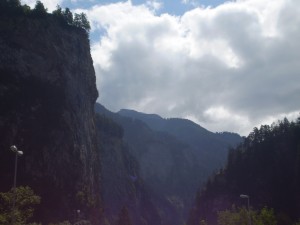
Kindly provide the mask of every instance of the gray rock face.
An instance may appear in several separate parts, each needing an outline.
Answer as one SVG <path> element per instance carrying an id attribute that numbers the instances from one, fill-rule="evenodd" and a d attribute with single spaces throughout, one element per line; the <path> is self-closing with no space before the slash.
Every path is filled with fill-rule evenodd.
<path id="1" fill-rule="evenodd" d="M 95 83 L 95 74 L 87 35 L 83 30 L 70 27 L 64 27 L 49 17 L 38 19 L 19 17 L 11 18 L 1 17 L 0 24 L 0 159 L 0 175 L 1 179 L 0 191 L 6 191 L 12 186 L 14 157 L 8 147 L 14 144 L 25 153 L 19 160 L 18 185 L 30 185 L 36 193 L 42 197 L 41 205 L 37 213 L 37 218 L 45 222 L 64 220 L 72 220 L 75 209 L 81 209 L 83 216 L 91 220 L 99 214 L 94 211 L 100 206 L 99 188 L 100 180 L 100 159 L 96 150 L 97 146 L 94 118 L 94 104 L 98 95 Z"/>

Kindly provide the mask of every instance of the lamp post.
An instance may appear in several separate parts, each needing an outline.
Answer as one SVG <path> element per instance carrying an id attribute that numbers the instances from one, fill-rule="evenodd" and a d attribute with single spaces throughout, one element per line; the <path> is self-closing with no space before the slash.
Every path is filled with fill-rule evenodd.
<path id="1" fill-rule="evenodd" d="M 13 203 L 12 212 L 13 210 L 12 219 L 12 224 L 14 225 L 15 223 L 15 209 L 16 193 L 16 185 L 17 169 L 17 162 L 18 156 L 22 156 L 23 155 L 23 151 L 19 151 L 15 145 L 12 145 L 10 148 L 11 151 L 15 153 L 16 157 L 15 155 L 15 167 L 14 174 L 13 191 Z"/>
<path id="2" fill-rule="evenodd" d="M 247 203 L 249 204 L 247 204 L 248 208 L 248 221 L 249 225 L 251 225 L 250 209 L 250 196 L 249 195 L 241 194 L 240 197 L 242 198 L 246 198 L 247 199 Z"/>

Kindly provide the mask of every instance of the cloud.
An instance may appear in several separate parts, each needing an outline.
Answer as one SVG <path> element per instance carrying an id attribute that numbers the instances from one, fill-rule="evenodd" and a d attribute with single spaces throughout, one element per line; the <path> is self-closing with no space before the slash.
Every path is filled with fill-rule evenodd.
<path id="1" fill-rule="evenodd" d="M 92 52 L 97 78 L 97 84 L 100 94 L 98 101 L 102 103 L 110 109 L 116 111 L 122 108 L 130 108 L 151 113 L 157 113 L 165 117 L 180 117 L 191 118 L 212 131 L 221 131 L 225 130 L 238 132 L 246 135 L 255 126 L 267 122 L 272 118 L 285 115 L 293 118 L 300 110 L 300 78 L 299 74 L 300 68 L 299 60 L 300 56 L 300 32 L 299 28 L 300 20 L 300 2 L 296 0 L 279 0 L 275 1 L 267 0 L 242 0 L 234 2 L 229 2 L 214 8 L 199 7 L 189 11 L 181 16 L 174 16 L 167 14 L 156 15 L 152 8 L 147 5 L 134 6 L 130 1 L 104 5 L 97 5 L 86 12 L 92 24 L 92 32 L 102 31 L 102 35 L 92 44 Z"/>
<path id="2" fill-rule="evenodd" d="M 146 4 L 151 10 L 151 7 L 154 11 L 154 12 L 162 8 L 163 4 L 161 1 L 153 0 L 147 0 L 146 3 Z"/>
<path id="3" fill-rule="evenodd" d="M 194 7 L 201 5 L 200 4 L 198 0 L 181 0 L 181 3 L 186 5 L 190 5 Z"/>

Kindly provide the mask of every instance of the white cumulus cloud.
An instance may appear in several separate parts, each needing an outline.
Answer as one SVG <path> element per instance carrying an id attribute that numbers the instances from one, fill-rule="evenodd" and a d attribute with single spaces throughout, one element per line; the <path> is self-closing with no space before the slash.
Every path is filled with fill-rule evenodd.
<path id="1" fill-rule="evenodd" d="M 244 1 L 229 2 L 214 8 L 199 7 L 187 12 L 181 16 L 173 16 L 168 14 L 156 15 L 147 4 L 135 6 L 129 1 L 106 5 L 95 6 L 87 12 L 88 16 L 92 23 L 94 31 L 100 30 L 104 31 L 97 41 L 93 42 L 92 52 L 97 78 L 97 84 L 100 94 L 99 101 L 112 110 L 116 111 L 122 108 L 130 108 L 151 113 L 157 113 L 167 117 L 180 117 L 191 118 L 207 128 L 216 131 L 228 130 L 238 132 L 246 135 L 255 126 L 282 115 L 293 115 L 300 110 L 300 103 L 298 99 L 300 95 L 300 66 L 299 62 L 300 54 L 300 2 L 296 0 L 242 0 Z"/>

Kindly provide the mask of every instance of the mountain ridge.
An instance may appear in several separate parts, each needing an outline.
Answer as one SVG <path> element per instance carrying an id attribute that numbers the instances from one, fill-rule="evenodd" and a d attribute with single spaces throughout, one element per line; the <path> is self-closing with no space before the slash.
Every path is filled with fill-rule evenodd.
<path id="1" fill-rule="evenodd" d="M 171 118 L 165 119 L 158 115 L 154 114 L 140 113 L 139 111 L 123 109 L 118 112 L 118 114 L 134 119 L 138 119 L 142 121 L 154 130 L 159 131 L 166 132 L 174 136 L 179 140 L 189 144 L 193 148 L 195 149 L 195 152 L 198 157 L 206 157 L 210 158 L 209 151 L 217 151 L 220 156 L 217 166 L 223 166 L 224 160 L 222 162 L 222 158 L 226 157 L 228 148 L 233 147 L 242 140 L 241 136 L 235 133 L 226 132 L 218 133 L 214 133 L 204 128 L 198 124 L 194 122 L 187 119 L 175 118 Z"/>
<path id="2" fill-rule="evenodd" d="M 197 188 L 203 184 L 213 171 L 217 170 L 224 163 L 227 156 L 227 143 L 220 138 L 220 134 L 215 134 L 210 132 L 191 121 L 184 119 L 163 119 L 160 115 L 142 113 L 132 110 L 122 110 L 116 113 L 111 112 L 99 103 L 95 104 L 95 111 L 112 119 L 123 127 L 124 131 L 124 140 L 128 143 L 129 151 L 137 160 L 141 169 L 140 173 L 145 182 L 155 193 L 159 193 L 160 197 L 165 199 L 171 203 L 176 209 L 179 217 L 171 223 L 178 224 L 183 223 L 187 216 L 188 210 L 192 203 L 193 198 L 195 197 Z M 188 138 L 191 133 L 181 137 L 182 132 L 181 128 L 190 132 L 198 129 L 201 131 L 192 138 Z M 198 147 L 194 147 L 202 140 L 197 140 L 198 136 L 204 134 L 208 136 L 209 140 L 205 137 L 201 137 L 207 142 Z M 207 148 L 204 146 L 210 142 L 211 136 L 212 134 L 214 142 Z M 218 155 L 220 151 L 224 155 Z M 232 144 L 236 143 L 233 140 Z"/>

